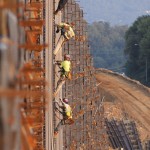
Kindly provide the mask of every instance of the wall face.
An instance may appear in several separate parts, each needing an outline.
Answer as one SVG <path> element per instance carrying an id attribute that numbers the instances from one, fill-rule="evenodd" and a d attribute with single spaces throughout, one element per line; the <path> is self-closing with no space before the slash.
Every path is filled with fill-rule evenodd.
<path id="1" fill-rule="evenodd" d="M 64 138 L 63 136 L 64 142 L 64 150 L 67 149 L 77 149 L 96 150 L 97 148 L 103 150 L 108 149 L 107 144 L 107 138 L 104 129 L 103 119 L 103 115 L 104 111 L 100 101 L 104 98 L 100 94 L 98 90 L 94 76 L 95 70 L 94 72 L 92 57 L 91 58 L 89 47 L 87 35 L 87 24 L 83 17 L 83 12 L 78 5 L 74 0 L 70 0 L 65 7 L 64 12 L 63 10 L 62 18 L 64 22 L 69 22 L 69 23 L 73 22 L 75 25 L 74 29 L 77 37 L 84 37 L 84 40 L 78 41 L 80 40 L 71 40 L 63 46 L 63 54 L 70 54 L 72 61 L 72 72 L 73 76 L 71 81 L 67 81 L 63 89 L 63 97 L 69 98 L 71 105 L 73 109 L 73 116 L 75 123 L 70 126 L 64 126 Z"/>

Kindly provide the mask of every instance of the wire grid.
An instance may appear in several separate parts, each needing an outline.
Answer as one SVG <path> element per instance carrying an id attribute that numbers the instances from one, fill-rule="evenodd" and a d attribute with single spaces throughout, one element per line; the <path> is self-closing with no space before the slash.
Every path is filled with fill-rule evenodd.
<path id="1" fill-rule="evenodd" d="M 75 121 L 74 125 L 70 126 L 64 126 L 64 150 L 84 149 L 85 150 L 98 150 L 96 149 L 103 150 L 108 149 L 107 141 L 107 137 L 105 133 L 105 130 L 103 116 L 104 111 L 102 107 L 99 108 L 101 102 L 100 101 L 101 98 L 97 87 L 96 86 L 96 81 L 93 75 L 94 75 L 93 61 L 90 52 L 89 45 L 87 37 L 87 24 L 83 17 L 83 10 L 80 9 L 79 5 L 75 1 L 71 0 L 66 5 L 62 15 L 63 22 L 69 22 L 70 24 L 72 21 L 75 25 L 75 30 L 76 36 L 82 36 L 86 37 L 86 41 L 76 41 L 72 39 L 67 42 L 64 46 L 63 50 L 63 54 L 70 54 L 72 62 L 72 70 L 73 78 L 71 81 L 67 81 L 63 88 L 63 97 L 66 97 L 70 99 L 73 110 L 73 117 Z M 98 111 L 96 113 L 97 107 Z"/>

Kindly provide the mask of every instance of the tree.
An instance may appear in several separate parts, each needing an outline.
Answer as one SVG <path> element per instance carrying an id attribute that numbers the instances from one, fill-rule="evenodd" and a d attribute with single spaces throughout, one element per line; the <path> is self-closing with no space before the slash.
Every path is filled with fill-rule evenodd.
<path id="1" fill-rule="evenodd" d="M 94 66 L 97 68 L 105 68 L 113 70 L 118 72 L 122 72 L 124 70 L 122 69 L 126 61 L 123 50 L 124 50 L 124 36 L 126 31 L 128 27 L 126 26 L 113 26 L 112 28 L 108 22 L 104 22 L 100 21 L 101 22 L 94 22 L 93 24 L 89 25 L 88 30 L 89 39 L 90 41 L 91 51 L 94 58 Z"/>
<path id="2" fill-rule="evenodd" d="M 142 16 L 138 18 L 137 19 L 133 24 L 127 31 L 125 35 L 125 47 L 124 51 L 125 53 L 128 57 L 126 65 L 126 74 L 131 77 L 137 80 L 138 80 L 144 84 L 150 86 L 150 60 L 150 37 L 150 16 Z"/>

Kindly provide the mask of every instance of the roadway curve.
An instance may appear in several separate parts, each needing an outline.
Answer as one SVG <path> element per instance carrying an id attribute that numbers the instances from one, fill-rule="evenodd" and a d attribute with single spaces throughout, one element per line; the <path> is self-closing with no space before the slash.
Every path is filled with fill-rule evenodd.
<path id="1" fill-rule="evenodd" d="M 123 104 L 125 109 L 129 116 L 136 119 L 136 121 L 140 122 L 146 130 L 150 133 L 150 88 L 148 88 L 141 84 L 139 82 L 118 74 L 108 70 L 104 69 L 100 69 L 97 71 L 96 78 L 100 84 L 100 86 L 99 84 L 100 89 L 105 91 L 114 98 Z"/>

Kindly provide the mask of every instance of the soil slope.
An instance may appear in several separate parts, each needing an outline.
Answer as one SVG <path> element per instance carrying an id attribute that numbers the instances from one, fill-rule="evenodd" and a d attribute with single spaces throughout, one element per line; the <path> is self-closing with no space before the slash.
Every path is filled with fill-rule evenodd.
<path id="1" fill-rule="evenodd" d="M 102 69 L 100 69 L 97 71 L 96 78 L 100 84 L 99 87 L 104 91 L 108 92 L 116 101 L 121 102 L 124 107 L 124 109 L 128 114 L 129 116 L 133 118 L 138 122 L 146 129 L 149 134 L 150 132 L 150 88 L 148 88 L 138 82 L 134 80 L 132 80 L 126 77 L 113 72 L 108 70 Z"/>

